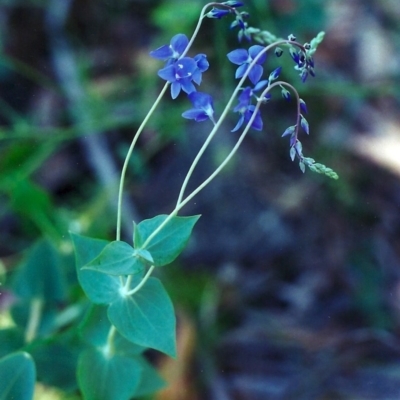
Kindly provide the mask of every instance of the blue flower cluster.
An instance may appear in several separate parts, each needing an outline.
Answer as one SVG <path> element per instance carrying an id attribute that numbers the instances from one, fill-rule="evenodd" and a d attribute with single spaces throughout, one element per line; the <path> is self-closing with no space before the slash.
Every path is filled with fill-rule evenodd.
<path id="1" fill-rule="evenodd" d="M 165 62 L 165 66 L 157 72 L 159 76 L 171 84 L 171 95 L 173 99 L 177 98 L 181 91 L 186 93 L 193 106 L 182 114 L 183 118 L 192 119 L 198 122 L 210 120 L 215 124 L 213 98 L 208 94 L 196 91 L 195 85 L 201 85 L 202 75 L 209 67 L 206 54 L 199 54 L 192 58 L 187 56 L 189 41 L 185 34 L 177 34 L 171 40 L 169 45 L 162 46 L 150 53 L 151 56 Z M 232 110 L 239 114 L 239 119 L 232 131 L 234 132 L 240 129 L 244 123 L 248 123 L 252 119 L 251 128 L 262 131 L 263 123 L 260 112 L 253 101 L 265 103 L 270 100 L 271 94 L 265 91 L 279 76 L 281 72 L 281 67 L 277 68 L 269 74 L 268 80 L 261 80 L 264 73 L 264 64 L 268 58 L 264 46 L 258 44 L 251 46 L 247 49 L 240 48 L 232 51 L 227 54 L 229 61 L 238 66 L 235 75 L 236 80 L 246 76 L 253 86 L 242 87 L 238 99 L 238 103 Z M 211 18 L 220 19 L 230 14 L 234 14 L 235 18 L 230 28 L 239 27 L 239 41 L 244 37 L 251 41 L 251 30 L 245 21 L 248 16 L 247 12 L 240 12 L 235 9 L 244 4 L 237 1 L 227 1 L 220 4 L 222 8 L 214 7 L 204 16 Z M 307 54 L 307 45 L 301 46 L 291 34 L 286 42 L 290 46 L 289 52 L 296 64 L 295 68 L 299 70 L 303 83 L 309 74 L 314 76 L 314 63 L 312 57 Z M 286 130 L 283 136 L 291 135 L 290 147 L 294 147 L 297 142 L 297 133 L 299 124 L 308 134 L 308 125 L 303 115 L 299 113 L 298 124 Z M 291 96 L 285 85 L 278 82 L 281 88 L 282 97 L 289 101 Z M 275 47 L 274 53 L 278 58 L 284 53 L 280 47 Z M 300 99 L 299 106 L 304 113 L 308 112 L 304 101 Z M 265 94 L 260 97 L 256 93 L 262 90 Z"/>
<path id="2" fill-rule="evenodd" d="M 158 71 L 158 75 L 171 84 L 171 95 L 174 100 L 178 96 L 181 90 L 189 94 L 196 91 L 193 81 L 200 86 L 202 78 L 202 73 L 208 69 L 209 65 L 205 54 L 197 54 L 194 58 L 188 57 L 181 57 L 184 53 L 188 45 L 189 41 L 185 34 L 177 34 L 171 40 L 170 45 L 164 45 L 153 51 L 149 54 L 153 57 L 161 60 L 166 61 L 166 66 Z"/>
<path id="3" fill-rule="evenodd" d="M 253 40 L 259 44 L 252 45 L 247 49 L 239 48 L 227 53 L 228 60 L 237 66 L 234 78 L 241 79 L 223 114 L 223 118 L 237 95 L 237 103 L 233 108 L 233 112 L 238 113 L 240 117 L 231 132 L 236 132 L 245 125 L 240 141 L 247 132 L 248 127 L 261 131 L 263 127 L 263 122 L 260 111 L 260 105 L 268 102 L 271 98 L 270 91 L 276 87 L 280 86 L 282 97 L 289 102 L 294 94 L 297 104 L 297 116 L 296 123 L 285 130 L 282 136 L 289 136 L 290 152 L 291 159 L 299 158 L 300 169 L 304 172 L 307 165 L 311 170 L 330 176 L 336 180 L 338 176 L 335 172 L 310 158 L 304 157 L 302 150 L 302 145 L 298 138 L 300 128 L 309 135 L 309 124 L 304 116 L 307 112 L 306 103 L 300 98 L 296 89 L 290 84 L 281 80 L 277 81 L 283 68 L 279 67 L 269 73 L 268 79 L 262 79 L 268 51 L 273 51 L 276 57 L 281 57 L 284 51 L 280 46 L 288 48 L 290 55 L 294 61 L 302 82 L 306 82 L 308 75 L 315 76 L 313 56 L 318 46 L 323 40 L 325 33 L 321 31 L 310 43 L 300 44 L 292 34 L 285 40 L 279 38 L 267 31 L 249 26 L 246 20 L 249 16 L 247 12 L 236 10 L 244 4 L 236 0 L 231 0 L 220 3 L 210 3 L 204 7 L 213 7 L 210 11 L 201 13 L 200 22 L 204 17 L 216 19 L 221 19 L 229 15 L 233 15 L 234 19 L 229 28 L 239 27 L 238 38 L 240 43 L 244 37 L 250 42 Z M 214 100 L 208 93 L 197 92 L 195 84 L 200 86 L 202 79 L 202 74 L 210 68 L 206 54 L 198 54 L 193 57 L 186 56 L 194 37 L 190 42 L 184 34 L 177 34 L 171 40 L 169 45 L 161 46 L 149 55 L 165 62 L 165 66 L 158 71 L 158 75 L 171 85 L 171 95 L 173 99 L 177 98 L 181 91 L 185 92 L 192 104 L 192 108 L 182 113 L 183 117 L 198 122 L 210 120 L 217 128 L 222 121 L 220 117 L 217 123 L 214 116 Z M 247 86 L 243 83 L 248 79 L 252 85 Z M 216 128 L 209 135 L 215 135 Z M 200 25 L 198 25 L 195 32 L 196 36 Z"/>

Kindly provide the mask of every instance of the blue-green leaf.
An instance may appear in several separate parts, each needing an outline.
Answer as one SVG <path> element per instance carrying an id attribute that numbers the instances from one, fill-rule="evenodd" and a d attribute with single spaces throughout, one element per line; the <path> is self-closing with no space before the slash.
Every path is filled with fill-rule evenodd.
<path id="1" fill-rule="evenodd" d="M 85 342 L 96 347 L 104 347 L 107 342 L 109 333 L 112 326 L 107 315 L 107 306 L 101 305 L 96 305 L 92 304 L 88 310 L 83 321 L 79 326 L 79 331 L 80 335 Z M 126 339 L 118 333 L 114 335 L 113 344 L 113 349 L 116 354 L 134 357 L 142 353 L 145 349 L 144 347 L 134 344 Z"/>
<path id="2" fill-rule="evenodd" d="M 120 280 L 117 276 L 113 276 L 90 270 L 82 270 L 81 268 L 97 257 L 109 242 L 102 240 L 96 239 L 75 234 L 71 234 L 75 249 L 76 267 L 79 282 L 88 298 L 94 303 L 99 304 L 109 304 L 118 296 L 118 292 L 121 286 Z"/>
<path id="3" fill-rule="evenodd" d="M 180 254 L 187 244 L 193 228 L 200 216 L 180 217 L 176 216 L 172 217 L 164 227 L 147 243 L 146 242 L 150 236 L 166 219 L 168 215 L 160 215 L 150 219 L 144 220 L 135 227 L 134 240 L 136 249 L 144 249 L 149 251 L 154 261 L 154 266 L 162 266 L 170 263 Z"/>
<path id="4" fill-rule="evenodd" d="M 25 400 L 32 400 L 33 396 L 36 377 L 35 365 L 31 356 L 25 352 L 17 352 L 5 357 L 0 360 L 0 400 L 8 400 L 12 399 Z"/>
<path id="5" fill-rule="evenodd" d="M 123 336 L 132 342 L 141 346 L 156 349 L 173 357 L 176 357 L 176 344 L 175 329 L 176 321 L 172 303 L 166 291 L 160 281 L 155 278 L 149 278 L 143 287 L 138 292 L 131 296 L 120 296 L 110 304 L 108 311 L 108 316 L 111 322 Z"/>
<path id="6" fill-rule="evenodd" d="M 142 372 L 141 364 L 137 360 L 115 354 L 109 355 L 96 348 L 92 348 L 84 351 L 79 358 L 77 372 L 79 386 L 83 394 L 85 400 L 128 400 L 134 396 L 140 380 Z"/>
<path id="7" fill-rule="evenodd" d="M 137 390 L 136 388 L 135 397 L 139 397 L 146 396 L 159 390 L 163 388 L 166 384 L 164 380 L 160 376 L 156 370 L 142 357 L 137 357 L 137 359 L 140 364 L 142 368 L 142 372 L 139 384 Z"/>
<path id="8" fill-rule="evenodd" d="M 24 339 L 23 330 L 15 327 L 0 329 L 0 358 L 18 350 L 23 347 L 24 343 Z"/>
<path id="9" fill-rule="evenodd" d="M 76 369 L 78 356 L 81 350 L 81 344 L 74 337 L 73 332 L 65 332 L 62 336 L 59 334 L 50 339 L 39 341 L 35 341 L 30 350 L 31 355 L 35 361 L 38 379 L 45 385 L 57 387 L 63 390 L 68 391 L 76 390 L 77 386 L 76 377 Z"/>
<path id="10" fill-rule="evenodd" d="M 105 247 L 98 256 L 83 267 L 84 271 L 86 269 L 95 270 L 95 271 L 112 275 L 129 275 L 143 272 L 146 266 L 145 262 L 142 258 L 140 253 L 138 252 L 131 246 L 125 242 L 121 241 L 114 241 L 105 246 Z"/>
<path id="11" fill-rule="evenodd" d="M 39 240 L 28 253 L 26 259 L 18 269 L 12 284 L 13 289 L 20 298 L 29 299 L 46 299 L 47 302 L 59 302 L 65 300 L 65 281 L 60 266 L 60 256 L 52 244 L 47 240 Z"/>

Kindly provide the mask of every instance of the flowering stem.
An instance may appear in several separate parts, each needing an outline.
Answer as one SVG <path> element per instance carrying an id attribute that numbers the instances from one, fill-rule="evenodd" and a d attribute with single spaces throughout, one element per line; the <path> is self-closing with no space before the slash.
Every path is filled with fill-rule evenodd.
<path id="1" fill-rule="evenodd" d="M 260 97 L 262 98 L 273 88 L 277 86 L 285 86 L 289 88 L 294 94 L 296 98 L 297 108 L 297 114 L 295 132 L 295 137 L 297 141 L 300 122 L 300 114 L 301 116 L 300 107 L 300 98 L 298 93 L 294 86 L 284 81 L 277 81 L 272 84 L 266 89 L 264 91 Z"/>
<path id="2" fill-rule="evenodd" d="M 140 126 L 137 131 L 132 141 L 125 159 L 121 173 L 118 198 L 117 219 L 116 236 L 116 240 L 119 241 L 121 236 L 121 224 L 122 202 L 122 197 L 125 178 L 127 167 L 134 148 L 137 141 L 145 126 L 163 97 L 169 85 L 168 81 L 164 86 L 159 95 Z"/>
<path id="3" fill-rule="evenodd" d="M 185 205 L 205 187 L 213 180 L 226 165 L 236 153 L 241 144 L 248 132 L 253 122 L 257 115 L 257 113 L 261 105 L 262 101 L 259 101 L 256 106 L 253 113 L 246 126 L 239 138 L 234 146 L 231 151 L 225 159 L 211 175 L 190 194 L 176 206 L 173 212 L 176 213 Z"/>
<path id="4" fill-rule="evenodd" d="M 240 146 L 253 122 L 261 105 L 261 101 L 258 102 L 254 111 L 246 127 L 228 156 L 208 178 L 183 200 L 184 193 L 191 176 L 194 170 L 205 151 L 221 126 L 232 106 L 232 105 L 252 68 L 263 55 L 273 48 L 282 44 L 294 45 L 304 50 L 304 48 L 300 43 L 288 40 L 280 40 L 265 47 L 252 61 L 233 92 L 222 113 L 206 140 L 193 161 L 188 171 L 181 188 L 175 208 L 159 226 L 151 233 L 141 247 L 145 248 L 151 241 L 168 223 L 178 212 L 185 205 L 216 177 L 234 155 Z M 168 82 L 164 87 L 157 100 L 136 134 L 127 155 L 124 165 L 121 178 L 117 224 L 117 241 L 120 237 L 121 210 L 120 203 L 122 199 L 123 181 L 128 161 L 138 137 L 167 88 Z M 215 5 L 222 6 L 218 3 L 209 3 L 202 8 L 199 20 L 191 39 L 180 57 L 181 58 L 186 55 L 198 33 L 207 8 Z M 153 271 L 154 267 L 152 266 L 147 273 L 139 285 L 135 288 L 128 292 L 128 296 L 139 290 L 144 284 Z M 285 82 L 278 82 L 281 84 L 290 87 L 296 94 L 298 101 L 298 117 L 297 130 L 298 128 L 300 115 L 298 94 L 294 87 Z M 277 82 L 268 87 L 264 92 L 265 94 L 279 83 Z M 125 288 L 129 287 L 131 280 L 129 276 L 125 284 Z M 230 9 L 232 7 L 224 6 Z"/>
<path id="5" fill-rule="evenodd" d="M 117 218 L 116 236 L 116 240 L 120 240 L 121 235 L 122 201 L 123 188 L 127 167 L 134 148 L 139 137 L 145 126 L 164 95 L 169 85 L 168 81 L 163 88 L 160 94 L 145 118 L 140 126 L 133 139 L 125 159 L 121 174 L 118 199 Z M 205 5 L 202 10 L 196 27 L 192 36 L 189 42 L 184 51 L 179 58 L 183 58 L 187 53 L 191 47 L 201 27 L 202 22 L 204 18 L 207 8 L 218 5 L 225 7 L 229 9 L 234 10 L 234 8 L 214 2 L 212 2 Z"/>
<path id="6" fill-rule="evenodd" d="M 246 127 L 242 133 L 234 147 L 225 159 L 213 173 L 200 185 L 189 195 L 183 200 L 181 198 L 174 209 L 167 217 L 149 236 L 142 246 L 144 249 L 148 244 L 178 212 L 181 209 L 196 195 L 215 178 L 235 154 L 251 126 L 257 114 L 257 112 L 262 102 L 258 102 L 255 109 L 253 114 L 250 119 Z M 217 131 L 219 126 L 222 122 L 224 118 L 224 112 L 225 114 L 229 111 L 229 102 L 228 105 L 224 111 L 220 118 L 201 149 L 192 165 L 193 166 L 194 162 L 200 158 L 199 154 L 202 150 L 204 151 L 210 141 Z M 230 101 L 233 101 L 234 96 L 233 95 Z M 237 86 L 240 87 L 240 84 Z"/>
<path id="7" fill-rule="evenodd" d="M 205 151 L 226 117 L 233 103 L 233 102 L 252 68 L 263 55 L 273 48 L 282 44 L 292 44 L 302 48 L 304 47 L 298 42 L 293 42 L 286 40 L 281 40 L 267 46 L 257 55 L 247 69 L 245 73 L 239 82 L 227 104 L 223 112 L 201 148 L 192 163 L 182 185 L 178 198 L 176 206 L 177 208 L 182 200 L 182 199 L 189 180 L 194 170 Z"/>

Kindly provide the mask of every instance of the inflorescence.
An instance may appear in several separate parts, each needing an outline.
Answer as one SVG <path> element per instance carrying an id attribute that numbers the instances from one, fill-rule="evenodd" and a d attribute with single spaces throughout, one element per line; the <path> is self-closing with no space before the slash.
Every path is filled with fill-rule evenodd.
<path id="1" fill-rule="evenodd" d="M 262 79 L 269 51 L 273 51 L 276 57 L 281 57 L 287 49 L 290 56 L 295 64 L 294 68 L 299 72 L 300 79 L 304 84 L 309 76 L 315 77 L 314 53 L 324 37 L 324 32 L 320 32 L 310 43 L 301 44 L 293 34 L 289 35 L 287 39 L 280 39 L 269 32 L 249 26 L 247 21 L 249 13 L 237 10 L 244 5 L 241 1 L 227 1 L 220 3 L 210 3 L 203 8 L 202 17 L 218 19 L 233 16 L 234 20 L 231 24 L 231 29 L 238 28 L 238 39 L 240 43 L 244 37 L 249 42 L 257 42 L 247 49 L 239 48 L 227 53 L 228 60 L 237 66 L 235 78 L 240 80 L 233 96 L 233 101 L 237 101 L 237 105 L 232 107 L 232 100 L 226 105 L 239 115 L 239 119 L 231 132 L 236 132 L 245 124 L 246 133 L 249 128 L 261 131 L 264 127 L 260 111 L 260 106 L 270 101 L 272 89 L 279 87 L 283 98 L 289 102 L 294 95 L 297 103 L 297 114 L 296 123 L 285 130 L 282 136 L 289 136 L 290 156 L 293 162 L 297 157 L 300 168 L 304 173 L 306 167 L 315 172 L 326 175 L 334 179 L 338 179 L 338 175 L 331 169 L 303 155 L 301 142 L 298 138 L 300 128 L 309 135 L 309 125 L 304 115 L 308 113 L 305 101 L 299 97 L 297 90 L 289 83 L 279 79 L 282 69 L 279 67 L 270 72 L 267 79 Z M 171 98 L 176 99 L 182 91 L 186 93 L 193 107 L 182 114 L 183 117 L 198 122 L 209 120 L 216 126 L 218 120 L 215 116 L 213 99 L 211 95 L 197 91 L 195 84 L 199 86 L 202 80 L 202 74 L 208 70 L 209 64 L 206 54 L 198 54 L 193 57 L 187 56 L 197 31 L 191 40 L 181 33 L 174 36 L 171 40 L 169 45 L 162 46 L 150 53 L 151 56 L 165 62 L 165 66 L 158 71 L 158 75 L 171 86 Z M 251 85 L 245 86 L 247 78 Z M 209 12 L 204 11 L 212 6 Z M 226 117 L 224 112 L 221 118 Z"/>

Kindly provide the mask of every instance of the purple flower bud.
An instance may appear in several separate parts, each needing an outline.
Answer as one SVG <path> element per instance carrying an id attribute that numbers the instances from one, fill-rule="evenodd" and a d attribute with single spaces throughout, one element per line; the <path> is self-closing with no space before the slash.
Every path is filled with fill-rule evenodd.
<path id="1" fill-rule="evenodd" d="M 244 3 L 238 1 L 230 0 L 222 3 L 220 4 L 224 5 L 234 8 L 240 7 L 244 5 Z"/>
<path id="2" fill-rule="evenodd" d="M 295 148 L 296 152 L 299 156 L 302 156 L 302 145 L 300 141 L 298 139 L 293 147 Z"/>
<path id="3" fill-rule="evenodd" d="M 290 149 L 290 157 L 293 162 L 294 160 L 296 155 L 296 151 L 293 145 Z"/>
<path id="4" fill-rule="evenodd" d="M 301 125 L 301 126 L 308 135 L 309 133 L 309 125 L 307 121 L 303 116 L 304 115 L 300 115 L 301 119 L 300 121 Z"/>
<path id="5" fill-rule="evenodd" d="M 213 18 L 220 19 L 230 13 L 230 10 L 225 10 L 219 9 L 214 7 L 211 11 L 208 12 L 205 16 L 209 18 Z"/>
<path id="6" fill-rule="evenodd" d="M 277 57 L 281 57 L 283 53 L 283 51 L 280 47 L 276 47 L 274 51 L 274 52 Z"/>
<path id="7" fill-rule="evenodd" d="M 270 73 L 268 81 L 269 80 L 270 82 L 278 78 L 282 69 L 282 67 L 279 67 L 277 68 L 273 71 Z"/>
<path id="8" fill-rule="evenodd" d="M 290 101 L 291 99 L 291 95 L 289 91 L 285 88 L 282 85 L 281 87 L 281 92 L 282 96 L 286 101 Z"/>
<path id="9" fill-rule="evenodd" d="M 306 69 L 304 69 L 300 74 L 301 80 L 304 84 L 308 76 L 308 73 Z"/>
<path id="10" fill-rule="evenodd" d="M 299 101 L 300 103 L 300 107 L 302 111 L 306 114 L 308 113 L 307 107 L 305 102 L 300 97 Z"/>
<path id="11" fill-rule="evenodd" d="M 289 51 L 292 58 L 295 62 L 297 64 L 299 64 L 300 57 L 299 56 L 299 52 L 295 49 L 291 47 Z"/>
<path id="12" fill-rule="evenodd" d="M 282 135 L 282 137 L 289 136 L 287 135 L 292 135 L 295 131 L 297 125 L 293 125 L 293 126 L 288 127 L 284 132 Z"/>

